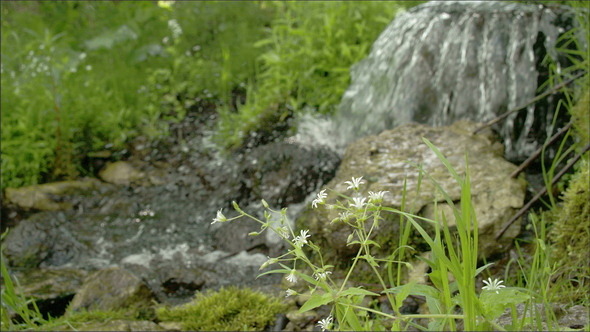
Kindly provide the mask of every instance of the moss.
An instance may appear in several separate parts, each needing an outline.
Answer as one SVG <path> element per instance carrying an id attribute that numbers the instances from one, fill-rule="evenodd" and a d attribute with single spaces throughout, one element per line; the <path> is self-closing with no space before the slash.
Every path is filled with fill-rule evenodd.
<path id="1" fill-rule="evenodd" d="M 276 315 L 284 310 L 284 306 L 279 300 L 246 288 L 241 289 L 233 286 L 215 292 L 197 293 L 196 297 L 192 302 L 176 307 L 162 307 L 157 309 L 158 319 L 163 322 L 180 322 L 183 329 L 188 330 L 226 331 L 245 330 L 261 330 L 274 321 Z"/>
<path id="2" fill-rule="evenodd" d="M 554 220 L 553 225 L 549 233 L 549 238 L 552 243 L 552 259 L 557 265 L 558 276 L 556 280 L 557 290 L 557 298 L 563 300 L 570 300 L 577 303 L 588 299 L 587 289 L 590 285 L 590 240 L 590 163 L 586 160 L 582 160 L 579 168 L 570 182 L 568 188 L 563 195 L 563 204 L 555 210 L 550 212 L 550 216 Z"/>

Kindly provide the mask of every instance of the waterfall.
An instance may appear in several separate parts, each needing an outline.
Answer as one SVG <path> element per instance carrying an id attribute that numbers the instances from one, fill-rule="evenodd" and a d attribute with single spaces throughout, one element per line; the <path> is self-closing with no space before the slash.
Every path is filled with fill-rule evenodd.
<path id="1" fill-rule="evenodd" d="M 545 79 L 539 71 L 541 60 L 548 53 L 556 59 L 555 45 L 559 34 L 566 30 L 555 23 L 564 11 L 564 7 L 549 8 L 539 5 L 484 1 L 441 2 L 433 1 L 398 14 L 377 39 L 368 56 L 351 69 L 352 82 L 343 96 L 336 115 L 328 120 L 307 115 L 300 120 L 297 140 L 329 145 L 341 152 L 353 140 L 410 122 L 424 123 L 436 126 L 448 125 L 462 118 L 484 123 L 509 110 L 524 104 L 537 94 L 537 87 Z M 544 109 L 538 105 L 530 105 L 520 112 L 513 114 L 494 128 L 504 140 L 507 159 L 521 159 L 537 148 L 551 130 L 553 111 L 548 104 Z"/>

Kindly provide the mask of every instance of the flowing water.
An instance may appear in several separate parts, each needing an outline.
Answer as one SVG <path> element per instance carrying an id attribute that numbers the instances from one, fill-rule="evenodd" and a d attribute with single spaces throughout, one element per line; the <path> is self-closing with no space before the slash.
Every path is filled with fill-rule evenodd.
<path id="1" fill-rule="evenodd" d="M 547 77 L 546 68 L 542 68 L 541 62 L 546 52 L 556 58 L 555 44 L 559 34 L 564 32 L 564 7 L 558 7 L 551 9 L 543 6 L 501 2 L 484 1 L 436 2 L 425 3 L 398 15 L 375 42 L 369 55 L 352 69 L 352 82 L 343 97 L 335 118 L 323 120 L 307 116 L 301 121 L 298 139 L 309 142 L 313 141 L 329 145 L 341 152 L 350 141 L 410 122 L 417 122 L 438 126 L 451 124 L 460 118 L 484 123 L 506 111 L 522 105 L 537 94 L 537 88 Z M 554 103 L 546 105 L 531 105 L 521 112 L 509 116 L 496 130 L 503 138 L 508 159 L 520 159 L 530 154 L 552 129 Z"/>

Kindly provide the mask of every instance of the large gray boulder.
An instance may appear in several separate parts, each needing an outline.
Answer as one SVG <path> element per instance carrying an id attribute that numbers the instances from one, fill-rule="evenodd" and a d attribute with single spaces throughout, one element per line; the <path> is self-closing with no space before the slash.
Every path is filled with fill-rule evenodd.
<path id="1" fill-rule="evenodd" d="M 479 257 L 488 257 L 505 249 L 519 232 L 520 226 L 515 222 L 498 241 L 494 237 L 506 221 L 522 206 L 525 196 L 526 184 L 520 179 L 513 179 L 509 176 L 517 167 L 504 159 L 502 144 L 495 142 L 490 134 L 471 135 L 477 125 L 470 122 L 459 122 L 447 127 L 433 127 L 417 124 L 407 124 L 392 130 L 385 131 L 378 135 L 365 137 L 349 145 L 335 177 L 326 185 L 328 195 L 326 203 L 334 203 L 340 194 L 350 196 L 354 193 L 344 182 L 362 176 L 366 183 L 360 187 L 359 193 L 367 198 L 368 192 L 389 191 L 384 197 L 383 205 L 398 208 L 402 206 L 403 187 L 406 182 L 405 210 L 433 219 L 439 219 L 443 211 L 452 229 L 455 225 L 451 211 L 431 180 L 424 176 L 418 191 L 419 176 L 418 165 L 442 186 L 455 203 L 460 201 L 460 187 L 435 154 L 421 139 L 425 137 L 438 147 L 459 174 L 465 174 L 465 155 L 468 161 L 473 204 L 479 225 Z M 356 253 L 357 247 L 345 245 L 351 229 L 342 222 L 330 222 L 338 216 L 339 211 L 321 206 L 316 209 L 309 208 L 298 220 L 300 228 L 310 229 L 312 239 L 333 251 L 330 256 L 347 258 Z M 399 218 L 390 213 L 383 213 L 384 220 L 374 234 L 382 245 L 383 254 L 390 254 L 397 244 L 399 233 Z M 410 239 L 410 244 L 420 251 L 430 250 L 416 233 Z M 434 215 L 434 202 L 437 206 L 438 215 Z"/>

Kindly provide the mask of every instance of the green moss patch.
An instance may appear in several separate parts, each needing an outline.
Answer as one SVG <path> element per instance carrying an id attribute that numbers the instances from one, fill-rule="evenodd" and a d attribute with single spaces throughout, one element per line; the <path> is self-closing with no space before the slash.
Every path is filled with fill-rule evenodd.
<path id="1" fill-rule="evenodd" d="M 218 331 L 253 330 L 262 330 L 274 321 L 276 315 L 284 310 L 284 305 L 277 299 L 249 289 L 242 289 L 235 287 L 227 287 L 215 292 L 197 293 L 195 300 L 187 304 L 175 307 L 162 307 L 157 310 L 158 320 L 163 321 L 180 322 L 183 330 Z"/>

